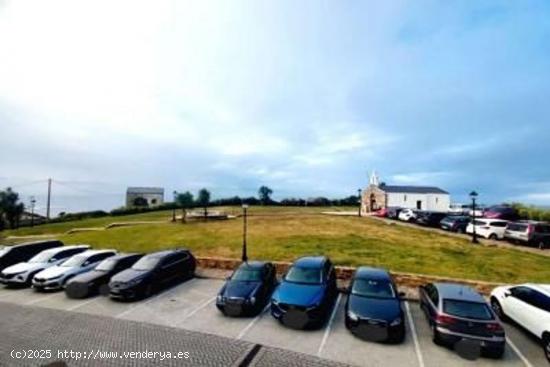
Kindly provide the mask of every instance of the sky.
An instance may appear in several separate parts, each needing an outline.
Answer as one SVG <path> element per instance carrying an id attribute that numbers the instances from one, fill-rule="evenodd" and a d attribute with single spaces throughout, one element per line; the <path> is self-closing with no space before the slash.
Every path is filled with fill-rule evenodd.
<path id="1" fill-rule="evenodd" d="M 53 178 L 53 212 L 114 208 L 123 205 L 126 186 L 164 186 L 168 201 L 173 190 L 209 189 L 214 197 L 255 196 L 260 185 L 273 188 L 275 197 L 345 197 L 368 185 L 368 174 L 375 169 L 385 183 L 438 186 L 450 192 L 453 201 L 466 202 L 469 191 L 476 190 L 485 204 L 513 201 L 550 206 L 550 3 L 546 1 L 255 1 L 150 1 L 0 0 L 0 187 L 13 186 L 25 203 L 32 194 L 37 198 L 37 211 L 44 211 L 47 178 Z"/>

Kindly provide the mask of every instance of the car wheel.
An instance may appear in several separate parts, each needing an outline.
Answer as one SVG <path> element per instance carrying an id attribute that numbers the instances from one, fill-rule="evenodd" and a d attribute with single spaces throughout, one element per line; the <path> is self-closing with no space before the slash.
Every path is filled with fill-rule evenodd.
<path id="1" fill-rule="evenodd" d="M 492 298 L 490 302 L 491 306 L 491 307 L 500 320 L 505 321 L 507 318 L 504 312 L 500 303 L 494 298 Z"/>
<path id="2" fill-rule="evenodd" d="M 497 240 L 497 235 L 493 233 L 489 236 L 490 241 L 491 240 Z"/>
<path id="3" fill-rule="evenodd" d="M 544 241 L 540 240 L 538 244 L 538 248 L 541 249 L 545 249 L 546 247 L 546 245 Z"/>
<path id="4" fill-rule="evenodd" d="M 505 349 L 503 346 L 502 348 L 490 349 L 485 351 L 485 354 L 489 357 L 495 359 L 499 359 L 503 357 L 505 350 Z"/>
<path id="5" fill-rule="evenodd" d="M 432 339 L 434 344 L 441 346 L 443 343 L 441 339 L 441 337 L 438 331 L 437 331 L 435 323 L 433 323 L 431 327 L 432 331 Z"/>

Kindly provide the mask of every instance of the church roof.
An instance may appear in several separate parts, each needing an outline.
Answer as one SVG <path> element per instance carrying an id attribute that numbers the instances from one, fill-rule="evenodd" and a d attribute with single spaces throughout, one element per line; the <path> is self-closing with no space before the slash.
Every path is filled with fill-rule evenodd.
<path id="1" fill-rule="evenodd" d="M 127 190 L 127 194 L 153 194 L 162 195 L 164 194 L 164 190 L 163 188 L 155 187 L 128 187 Z"/>
<path id="2" fill-rule="evenodd" d="M 387 185 L 381 184 L 379 187 L 381 190 L 387 193 L 408 193 L 431 194 L 449 194 L 448 192 L 437 187 L 425 186 L 391 185 Z"/>

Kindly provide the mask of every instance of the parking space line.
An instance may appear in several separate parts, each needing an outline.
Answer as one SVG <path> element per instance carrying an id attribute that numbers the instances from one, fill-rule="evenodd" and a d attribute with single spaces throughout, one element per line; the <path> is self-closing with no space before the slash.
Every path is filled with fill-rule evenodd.
<path id="1" fill-rule="evenodd" d="M 175 326 L 179 326 L 180 325 L 185 321 L 195 314 L 197 312 L 201 310 L 207 306 L 215 300 L 217 296 L 215 296 L 211 298 L 202 303 L 194 309 L 181 320 L 175 324 Z"/>
<path id="2" fill-rule="evenodd" d="M 257 322 L 260 320 L 269 308 L 270 306 L 270 304 L 268 303 L 265 308 L 261 311 L 261 313 L 257 316 L 240 332 L 237 337 L 238 340 L 242 338 L 255 324 Z"/>
<path id="3" fill-rule="evenodd" d="M 332 325 L 333 322 L 338 309 L 342 294 L 340 293 L 339 293 L 335 304 L 333 309 L 327 326 L 321 343 L 316 354 L 320 357 L 323 349 L 329 336 Z"/>
<path id="4" fill-rule="evenodd" d="M 410 327 L 413 340 L 418 361 L 418 363 L 420 367 L 424 367 L 425 366 L 422 353 L 420 347 L 416 330 L 410 309 L 407 301 L 405 301 L 405 306 L 407 317 L 409 320 Z"/>
<path id="5" fill-rule="evenodd" d="M 508 338 L 506 338 L 506 341 L 509 345 L 522 361 L 525 365 L 527 367 L 533 367 L 533 366 L 526 357 L 522 354 L 517 346 Z"/>
<path id="6" fill-rule="evenodd" d="M 59 293 L 55 293 L 47 296 L 35 299 L 25 303 L 25 305 L 32 305 L 36 303 L 47 300 L 54 297 L 59 296 Z"/>
<path id="7" fill-rule="evenodd" d="M 73 311 L 79 308 L 89 304 L 98 300 L 96 299 L 98 298 L 94 297 L 93 298 L 87 301 L 79 303 L 75 305 L 73 305 L 66 309 L 66 311 Z"/>

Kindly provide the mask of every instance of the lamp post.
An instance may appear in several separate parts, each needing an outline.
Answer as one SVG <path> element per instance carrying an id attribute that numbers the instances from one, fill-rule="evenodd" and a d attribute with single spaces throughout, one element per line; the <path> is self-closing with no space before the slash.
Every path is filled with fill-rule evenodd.
<path id="1" fill-rule="evenodd" d="M 242 261 L 246 263 L 248 259 L 247 254 L 247 214 L 248 204 L 242 204 L 243 214 L 243 238 L 242 257 Z"/>
<path id="2" fill-rule="evenodd" d="M 176 205 L 177 196 L 178 192 L 174 190 L 173 193 L 173 209 L 172 222 L 175 222 L 176 220 L 176 211 L 177 203 Z"/>
<path id="3" fill-rule="evenodd" d="M 471 242 L 475 244 L 479 243 L 477 237 L 475 221 L 476 215 L 476 199 L 478 195 L 478 193 L 474 191 L 472 191 L 469 195 L 472 200 L 472 215 L 471 213 L 472 221 L 472 227 L 473 229 L 472 238 Z"/>
<path id="4" fill-rule="evenodd" d="M 359 217 L 363 216 L 361 214 L 362 200 L 361 196 L 362 190 L 360 189 L 356 190 L 358 191 L 358 198 L 359 204 L 358 215 Z"/>
<path id="5" fill-rule="evenodd" d="M 34 225 L 34 210 L 36 201 L 34 196 L 32 196 L 30 197 L 31 209 L 31 227 L 35 226 Z"/>

